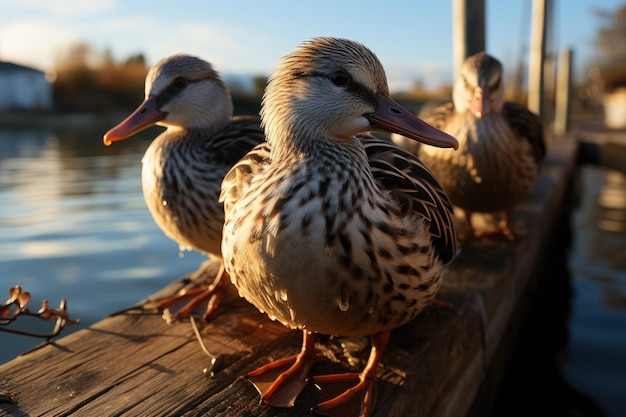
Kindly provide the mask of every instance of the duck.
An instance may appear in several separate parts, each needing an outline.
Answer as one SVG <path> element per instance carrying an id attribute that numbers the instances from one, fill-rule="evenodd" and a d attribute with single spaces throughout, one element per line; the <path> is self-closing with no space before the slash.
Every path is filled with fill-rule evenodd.
<path id="1" fill-rule="evenodd" d="M 432 147 L 416 146 L 399 135 L 392 135 L 392 140 L 397 144 L 418 153 L 419 158 L 436 176 L 446 191 L 454 206 L 461 210 L 466 220 L 467 232 L 458 234 L 464 241 L 486 238 L 498 238 L 513 242 L 520 235 L 513 230 L 511 220 L 514 209 L 531 194 L 546 153 L 543 123 L 539 116 L 520 103 L 505 100 L 505 92 L 502 63 L 493 56 L 482 51 L 465 58 L 453 87 L 452 100 L 420 113 L 420 117 L 432 125 L 456 137 L 459 142 L 459 151 L 451 152 Z M 472 218 L 475 213 L 502 217 L 495 227 L 479 230 L 474 225 Z"/>
<path id="2" fill-rule="evenodd" d="M 224 203 L 225 219 L 222 243 L 224 266 L 240 295 L 260 311 L 289 328 L 303 332 L 300 353 L 274 361 L 246 374 L 267 406 L 290 407 L 309 381 L 328 393 L 338 381 L 351 385 L 345 392 L 317 404 L 312 412 L 329 416 L 349 415 L 370 416 L 375 406 L 376 370 L 392 330 L 409 322 L 434 301 L 446 268 L 456 256 L 456 235 L 451 202 L 436 179 L 415 155 L 382 138 L 375 137 L 371 132 L 395 132 L 431 146 L 457 147 L 456 139 L 426 123 L 391 99 L 384 69 L 376 55 L 360 42 L 336 37 L 318 37 L 307 40 L 280 60 L 265 89 L 260 114 L 267 141 L 246 154 L 224 177 L 220 199 Z M 371 344 L 369 359 L 362 372 L 309 376 L 312 365 L 319 359 L 315 347 L 315 334 L 370 338 Z"/>
<path id="3" fill-rule="evenodd" d="M 234 164 L 255 146 L 265 140 L 258 115 L 233 116 L 234 110 L 231 95 L 224 81 L 209 62 L 191 54 L 176 54 L 162 59 L 148 71 L 145 81 L 145 99 L 127 118 L 105 133 L 103 139 L 105 146 L 126 139 L 151 126 L 158 125 L 167 128 L 151 142 L 142 159 L 142 190 L 146 205 L 159 228 L 183 250 L 195 250 L 221 262 L 221 240 L 224 218 L 223 205 L 218 201 L 222 178 Z M 200 303 L 209 301 L 203 316 L 204 320 L 216 309 L 230 280 L 221 269 L 210 283 L 149 304 L 149 308 L 156 306 L 164 311 L 164 319 L 170 322 L 189 316 Z M 181 300 L 189 302 L 176 312 L 169 311 L 173 305 L 180 304 Z"/>

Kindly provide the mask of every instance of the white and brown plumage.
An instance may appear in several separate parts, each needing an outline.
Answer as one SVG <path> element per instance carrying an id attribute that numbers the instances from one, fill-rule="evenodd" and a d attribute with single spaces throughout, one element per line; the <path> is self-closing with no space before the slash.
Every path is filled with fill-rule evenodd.
<path id="1" fill-rule="evenodd" d="M 542 122 L 540 118 L 521 104 L 505 101 L 502 64 L 497 60 L 483 51 L 467 58 L 462 65 L 459 76 L 453 87 L 453 101 L 434 108 L 429 115 L 419 115 L 433 125 L 456 137 L 459 142 L 458 152 L 448 152 L 430 147 L 420 147 L 419 158 L 431 169 L 448 194 L 453 204 L 465 211 L 470 231 L 470 236 L 503 235 L 510 240 L 514 240 L 515 236 L 510 226 L 511 213 L 515 206 L 528 197 L 533 188 L 545 150 Z M 496 230 L 479 233 L 475 231 L 470 216 L 474 213 L 504 213 L 503 219 Z M 396 143 L 401 144 L 395 136 Z"/>
<path id="2" fill-rule="evenodd" d="M 142 187 L 145 201 L 154 220 L 164 233 L 180 245 L 181 249 L 196 250 L 221 259 L 221 235 L 224 221 L 223 206 L 218 200 L 221 182 L 227 171 L 247 152 L 265 139 L 258 116 L 243 116 L 233 117 L 233 105 L 229 91 L 217 73 L 208 62 L 194 56 L 181 54 L 165 58 L 152 67 L 147 75 L 145 85 L 145 99 L 137 109 L 122 122 L 107 132 L 104 137 L 105 144 L 125 139 L 146 128 L 155 124 L 168 128 L 152 141 L 142 160 Z M 195 293 L 200 297 L 179 312 L 181 316 L 189 314 L 195 303 L 212 295 L 205 317 L 216 307 L 219 296 L 220 274 L 210 286 L 183 295 L 188 298 Z M 165 300 L 159 305 L 164 308 L 179 297 Z"/>
<path id="3" fill-rule="evenodd" d="M 335 398 L 317 405 L 315 412 L 327 415 L 340 415 L 353 397 L 360 396 L 360 415 L 369 416 L 375 404 L 376 368 L 391 330 L 411 320 L 435 299 L 444 268 L 455 256 L 455 235 L 452 223 L 452 207 L 441 187 L 427 169 L 411 154 L 386 141 L 354 136 L 373 130 L 395 132 L 437 146 L 456 147 L 455 139 L 421 121 L 390 98 L 384 69 L 374 54 L 360 43 L 338 38 L 314 38 L 283 58 L 271 77 L 265 92 L 261 113 L 268 143 L 258 146 L 239 162 L 224 178 L 222 193 L 226 215 L 222 248 L 224 264 L 240 294 L 260 310 L 289 327 L 303 330 L 304 339 L 301 352 L 296 356 L 277 361 L 249 374 L 267 404 L 286 407 L 291 406 L 306 383 L 308 373 L 316 358 L 312 333 L 352 336 L 371 336 L 372 348 L 367 367 L 359 374 L 316 376 L 313 381 L 320 386 L 335 380 L 354 381 L 354 387 Z"/>

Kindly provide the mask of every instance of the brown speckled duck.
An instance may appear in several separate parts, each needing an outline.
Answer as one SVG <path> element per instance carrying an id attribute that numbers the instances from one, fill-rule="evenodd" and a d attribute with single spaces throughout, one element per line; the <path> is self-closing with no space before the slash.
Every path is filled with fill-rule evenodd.
<path id="1" fill-rule="evenodd" d="M 372 345 L 369 360 L 361 373 L 315 376 L 311 380 L 324 391 L 338 380 L 352 386 L 340 395 L 316 405 L 313 412 L 329 416 L 349 415 L 370 416 L 375 406 L 376 370 L 392 329 L 407 323 L 432 303 L 440 285 L 445 266 L 455 257 L 455 234 L 452 222 L 452 206 L 438 182 L 414 155 L 385 140 L 355 136 L 377 130 L 397 133 L 436 146 L 457 147 L 456 139 L 428 125 L 390 99 L 385 72 L 377 57 L 364 45 L 345 39 L 324 37 L 311 39 L 281 60 L 266 89 L 260 114 L 268 142 L 253 149 L 226 175 L 221 189 L 226 213 L 222 249 L 224 264 L 240 294 L 271 318 L 304 334 L 300 354 L 271 363 L 247 375 L 268 405 L 290 407 L 307 382 L 309 372 L 317 357 L 313 339 L 315 333 L 346 336 L 370 336 Z"/>
<path id="2" fill-rule="evenodd" d="M 142 188 L 146 203 L 156 223 L 166 235 L 179 244 L 182 250 L 195 250 L 221 259 L 221 238 L 224 219 L 223 206 L 218 200 L 222 180 L 227 171 L 245 154 L 264 139 L 258 116 L 233 116 L 233 105 L 229 91 L 219 75 L 208 62 L 190 55 L 179 54 L 165 58 L 150 69 L 145 81 L 145 99 L 131 115 L 104 135 L 105 144 L 125 139 L 154 124 L 167 127 L 165 131 L 152 141 L 142 160 Z M 197 303 L 210 298 L 205 317 L 216 307 L 224 284 L 229 279 L 221 280 L 224 271 L 220 271 L 214 282 L 206 288 L 201 288 L 162 301 L 158 304 L 162 309 L 181 298 L 193 300 L 169 320 L 188 315 Z"/>
<path id="3" fill-rule="evenodd" d="M 460 147 L 457 152 L 423 146 L 419 147 L 419 157 L 432 171 L 445 189 L 453 204 L 464 211 L 470 231 L 468 237 L 501 236 L 511 241 L 516 239 L 510 223 L 512 212 L 516 205 L 528 197 L 534 186 L 545 151 L 543 126 L 540 118 L 521 104 L 505 101 L 502 64 L 497 60 L 483 51 L 467 58 L 460 69 L 460 74 L 453 87 L 453 101 L 434 108 L 430 113 L 420 114 L 427 122 L 457 138 Z M 504 213 L 503 218 L 496 229 L 477 232 L 472 224 L 472 213 Z M 394 135 L 393 141 L 402 146 L 408 141 Z"/>

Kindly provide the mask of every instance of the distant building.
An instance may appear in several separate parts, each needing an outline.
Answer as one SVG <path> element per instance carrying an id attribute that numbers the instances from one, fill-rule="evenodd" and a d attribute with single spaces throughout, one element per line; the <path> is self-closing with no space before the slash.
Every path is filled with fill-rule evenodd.
<path id="1" fill-rule="evenodd" d="M 605 93 L 603 101 L 604 106 L 605 122 L 606 126 L 610 128 L 619 129 L 626 128 L 626 87 L 621 87 L 610 93 Z"/>
<path id="2" fill-rule="evenodd" d="M 53 98 L 52 85 L 46 78 L 46 74 L 36 69 L 8 62 L 0 61 L 0 110 L 48 110 L 52 108 L 53 104 Z"/>

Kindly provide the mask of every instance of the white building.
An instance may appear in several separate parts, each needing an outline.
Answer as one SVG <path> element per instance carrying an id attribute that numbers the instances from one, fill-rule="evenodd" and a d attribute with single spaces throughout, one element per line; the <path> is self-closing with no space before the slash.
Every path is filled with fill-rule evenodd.
<path id="1" fill-rule="evenodd" d="M 0 61 L 0 110 L 47 110 L 52 108 L 53 102 L 52 84 L 47 80 L 44 72 L 28 67 L 8 62 Z"/>

